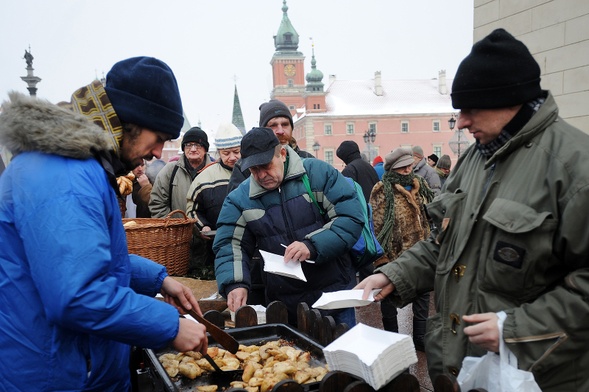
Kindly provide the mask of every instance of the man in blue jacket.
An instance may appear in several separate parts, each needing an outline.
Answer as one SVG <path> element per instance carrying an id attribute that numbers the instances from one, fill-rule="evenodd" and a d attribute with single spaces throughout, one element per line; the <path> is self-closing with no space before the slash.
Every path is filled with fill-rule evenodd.
<path id="1" fill-rule="evenodd" d="M 130 345 L 155 348 L 170 344 L 177 350 L 205 351 L 207 347 L 205 326 L 179 317 L 178 309 L 171 305 L 177 301 L 183 308 L 200 310 L 191 290 L 167 276 L 165 267 L 136 255 L 129 255 L 118 200 L 120 192 L 116 177 L 127 173 L 146 159 L 160 158 L 164 142 L 178 137 L 183 121 L 181 101 L 175 77 L 168 65 L 154 58 L 137 57 L 117 62 L 107 75 L 106 87 L 97 81 L 76 91 L 67 109 L 14 92 L 9 94 L 10 101 L 4 102 L 0 123 L 0 143 L 9 149 L 14 157 L 0 178 L 0 348 L 0 391 L 129 391 L 131 386 L 129 367 Z M 158 292 L 164 295 L 165 302 L 153 298 Z"/>
<path id="2" fill-rule="evenodd" d="M 298 303 L 305 302 L 311 306 L 323 293 L 347 289 L 354 287 L 355 275 L 349 252 L 360 235 L 363 223 L 360 203 L 355 191 L 338 171 L 330 165 L 318 159 L 301 159 L 293 149 L 280 143 L 271 128 L 254 128 L 243 137 L 241 145 L 242 166 L 251 170 L 251 176 L 227 196 L 217 222 L 217 232 L 214 243 L 216 277 L 220 293 L 227 298 L 229 310 L 234 311 L 246 303 L 251 284 L 249 264 L 256 247 L 263 251 L 284 255 L 284 261 L 301 263 L 307 281 L 266 273 L 266 295 L 268 302 L 279 300 L 286 304 L 289 315 L 289 323 L 296 325 L 296 310 Z M 331 312 L 337 323 L 344 322 L 351 326 L 355 323 L 354 308 Z M 303 179 L 308 180 L 310 190 L 318 205 L 314 205 Z M 306 263 L 311 259 L 316 263 Z M 324 214 L 319 211 L 319 204 Z"/>

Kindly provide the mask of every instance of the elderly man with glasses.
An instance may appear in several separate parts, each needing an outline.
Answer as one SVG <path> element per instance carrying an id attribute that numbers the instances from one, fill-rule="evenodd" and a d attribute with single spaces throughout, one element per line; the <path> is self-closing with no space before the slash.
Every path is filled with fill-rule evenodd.
<path id="1" fill-rule="evenodd" d="M 209 147 L 208 137 L 206 133 L 198 127 L 193 127 L 184 134 L 181 145 L 183 152 L 182 156 L 177 161 L 168 163 L 158 174 L 154 183 L 150 199 L 149 207 L 152 217 L 164 217 L 172 211 L 177 210 L 185 211 L 186 207 L 186 197 L 190 186 L 192 182 L 201 171 L 212 162 L 208 153 Z"/>

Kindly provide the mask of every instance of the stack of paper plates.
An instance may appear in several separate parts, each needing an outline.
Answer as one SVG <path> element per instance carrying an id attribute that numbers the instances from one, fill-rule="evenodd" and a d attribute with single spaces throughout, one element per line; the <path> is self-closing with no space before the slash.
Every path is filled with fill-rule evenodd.
<path id="1" fill-rule="evenodd" d="M 323 349 L 325 357 L 330 369 L 342 371 L 355 375 L 363 379 L 377 391 L 417 361 L 417 357 L 411 336 L 381 330 L 362 324 L 358 324 Z"/>

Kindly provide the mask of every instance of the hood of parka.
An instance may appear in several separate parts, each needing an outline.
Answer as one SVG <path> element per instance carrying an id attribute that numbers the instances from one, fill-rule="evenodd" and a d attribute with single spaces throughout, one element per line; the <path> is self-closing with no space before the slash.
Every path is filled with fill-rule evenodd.
<path id="1" fill-rule="evenodd" d="M 109 139 L 109 135 L 100 127 L 90 121 L 84 116 L 63 108 L 44 100 L 32 97 L 13 91 L 8 94 L 9 100 L 2 103 L 2 111 L 0 115 L 0 143 L 15 155 L 22 152 L 35 151 L 78 159 L 86 159 L 94 156 L 93 152 L 112 150 L 112 145 Z"/>

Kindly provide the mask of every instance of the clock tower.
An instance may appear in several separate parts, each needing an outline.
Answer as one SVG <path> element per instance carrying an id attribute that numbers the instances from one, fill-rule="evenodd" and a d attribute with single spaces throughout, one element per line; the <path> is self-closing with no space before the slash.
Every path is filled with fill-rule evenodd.
<path id="1" fill-rule="evenodd" d="M 290 108 L 293 116 L 296 110 L 304 105 L 304 100 L 303 96 L 305 91 L 304 55 L 298 51 L 299 36 L 288 18 L 286 0 L 283 0 L 283 7 L 282 5 L 283 16 L 277 33 L 274 37 L 275 52 L 270 62 L 272 67 L 273 79 L 273 89 L 271 95 L 271 99 L 277 99 L 283 102 Z"/>

